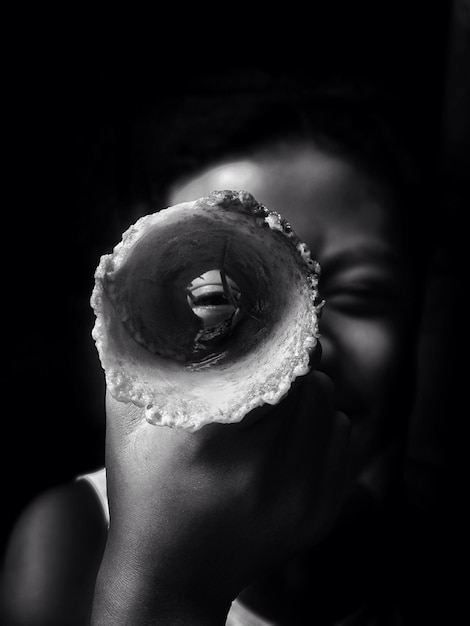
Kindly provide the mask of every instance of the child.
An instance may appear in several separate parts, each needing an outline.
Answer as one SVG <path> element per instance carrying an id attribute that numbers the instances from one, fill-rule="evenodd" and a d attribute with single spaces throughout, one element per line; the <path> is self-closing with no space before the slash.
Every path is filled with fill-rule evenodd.
<path id="1" fill-rule="evenodd" d="M 231 123 L 219 136 L 174 184 L 163 206 L 204 196 L 216 189 L 247 189 L 260 202 L 284 215 L 321 265 L 320 294 L 326 301 L 320 324 L 321 357 L 315 370 L 293 385 L 290 395 L 276 407 L 253 413 L 234 426 L 210 425 L 193 434 L 145 423 L 140 410 L 107 397 L 106 468 L 40 495 L 24 512 L 13 531 L 7 552 L 2 584 L 2 599 L 5 624 L 91 624 L 285 625 L 306 624 L 363 625 L 404 623 L 402 574 L 407 551 L 402 466 L 406 430 L 413 403 L 415 352 L 422 288 L 422 266 L 429 259 L 414 231 L 417 194 L 398 149 L 367 109 L 367 100 L 356 103 L 330 93 L 322 97 L 264 94 L 242 113 L 219 118 Z"/>

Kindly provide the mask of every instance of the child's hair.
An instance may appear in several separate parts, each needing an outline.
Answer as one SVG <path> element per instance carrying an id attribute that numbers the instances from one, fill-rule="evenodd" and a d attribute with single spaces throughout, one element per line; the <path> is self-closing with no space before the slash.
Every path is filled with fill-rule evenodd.
<path id="1" fill-rule="evenodd" d="M 309 80 L 257 71 L 247 72 L 239 70 L 222 75 L 207 75 L 182 86 L 182 93 L 170 93 L 160 102 L 158 114 L 150 108 L 142 111 L 137 123 L 134 179 L 131 183 L 136 193 L 135 199 L 157 210 L 167 204 L 167 190 L 176 181 L 182 181 L 213 163 L 244 157 L 249 153 L 287 139 L 312 139 L 321 149 L 350 159 L 355 165 L 378 183 L 397 209 L 416 261 L 425 261 L 432 234 L 431 199 L 424 196 L 426 187 L 422 182 L 430 167 L 424 158 L 428 153 L 420 143 L 420 133 L 412 131 L 414 122 L 412 109 L 403 110 L 401 98 L 375 85 L 338 79 L 313 84 Z"/>
<path id="2" fill-rule="evenodd" d="M 433 164 L 427 159 L 431 151 L 422 143 L 423 127 L 416 123 L 415 110 L 401 97 L 379 85 L 339 78 L 317 81 L 305 76 L 292 76 L 257 70 L 234 69 L 225 73 L 203 73 L 183 82 L 179 88 L 175 87 L 136 107 L 127 125 L 124 139 L 125 165 L 120 171 L 118 206 L 113 208 L 113 214 L 119 223 L 113 236 L 119 234 L 141 215 L 168 206 L 168 192 L 177 181 L 181 182 L 214 163 L 238 158 L 286 139 L 312 139 L 321 149 L 348 158 L 360 169 L 377 182 L 397 209 L 410 243 L 410 249 L 417 262 L 425 264 L 433 237 L 432 226 L 435 222 L 431 194 L 425 195 L 429 185 L 423 184 Z"/>
<path id="3" fill-rule="evenodd" d="M 148 200 L 160 199 L 169 181 L 188 176 L 208 164 L 223 159 L 233 158 L 279 139 L 292 138 L 313 138 L 323 149 L 347 156 L 369 173 L 396 189 L 410 186 L 417 173 L 412 158 L 410 142 L 405 146 L 404 121 L 400 115 L 398 100 L 375 86 L 337 79 L 317 84 L 283 75 L 275 76 L 261 72 L 246 73 L 240 71 L 221 76 L 205 76 L 205 80 L 186 85 L 183 94 L 170 93 L 159 101 L 160 110 L 143 110 L 137 125 L 136 145 L 138 152 L 138 185 Z"/>

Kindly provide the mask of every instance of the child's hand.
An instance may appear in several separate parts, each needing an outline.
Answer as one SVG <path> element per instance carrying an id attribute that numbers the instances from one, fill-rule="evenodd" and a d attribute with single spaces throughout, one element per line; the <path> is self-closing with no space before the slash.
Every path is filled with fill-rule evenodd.
<path id="1" fill-rule="evenodd" d="M 296 382 L 289 396 L 277 406 L 255 410 L 239 424 L 211 424 L 194 433 L 149 424 L 135 406 L 107 399 L 107 471 L 111 518 L 109 538 L 103 568 L 107 573 L 101 584 L 119 580 L 140 597 L 140 607 L 144 605 L 165 624 L 164 615 L 188 612 L 188 623 L 197 624 L 198 603 L 223 615 L 235 595 L 265 571 L 319 540 L 330 528 L 341 502 L 349 428 L 346 418 L 333 409 L 333 387 L 325 375 L 313 372 Z M 115 589 L 112 594 L 118 602 L 124 601 L 123 593 Z"/>

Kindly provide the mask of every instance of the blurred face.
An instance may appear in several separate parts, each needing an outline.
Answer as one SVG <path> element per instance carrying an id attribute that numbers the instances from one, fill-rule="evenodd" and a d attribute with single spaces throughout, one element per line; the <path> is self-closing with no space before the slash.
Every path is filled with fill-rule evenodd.
<path id="1" fill-rule="evenodd" d="M 320 294 L 326 301 L 320 322 L 322 357 L 319 369 L 331 376 L 336 388 L 336 406 L 350 418 L 352 425 L 350 494 L 359 483 L 378 497 L 383 489 L 393 456 L 393 443 L 399 434 L 403 418 L 408 413 L 409 369 L 413 353 L 410 343 L 411 272 L 400 238 L 400 228 L 394 223 L 385 198 L 381 198 L 371 182 L 344 160 L 328 155 L 310 144 L 286 146 L 236 162 L 214 167 L 175 189 L 169 199 L 171 204 L 204 196 L 216 189 L 245 189 L 270 209 L 278 211 L 289 221 L 300 238 L 310 246 L 312 257 L 321 264 Z"/>

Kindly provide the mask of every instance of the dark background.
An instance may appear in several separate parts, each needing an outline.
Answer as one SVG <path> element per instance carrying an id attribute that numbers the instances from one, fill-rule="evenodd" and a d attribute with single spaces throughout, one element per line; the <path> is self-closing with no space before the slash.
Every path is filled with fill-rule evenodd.
<path id="1" fill-rule="evenodd" d="M 104 460 L 103 376 L 90 334 L 94 319 L 88 303 L 100 254 L 108 253 L 134 218 L 130 207 L 141 198 L 143 153 L 139 148 L 143 117 L 154 110 L 159 133 L 171 133 L 171 103 L 186 96 L 188 89 L 210 90 L 214 77 L 234 68 L 313 80 L 334 74 L 353 79 L 366 77 L 401 94 L 403 123 L 412 127 L 423 155 L 435 169 L 436 196 L 446 205 L 446 222 L 451 224 L 448 236 L 458 238 L 463 225 L 461 196 L 449 193 L 451 177 L 461 184 L 464 125 L 468 129 L 463 103 L 468 101 L 468 83 L 464 89 L 467 47 L 462 44 L 462 33 L 468 25 L 468 4 L 439 1 L 434 3 L 388 2 L 333 4 L 308 14 L 300 7 L 273 8 L 256 20 L 232 6 L 197 21 L 181 7 L 174 13 L 133 20 L 126 15 L 27 15 L 13 22 L 3 85 L 7 193 L 3 207 L 3 295 L 6 368 L 2 426 L 3 540 L 22 508 L 38 491 L 98 467 Z M 212 77 L 204 82 L 198 77 L 208 72 Z"/>

